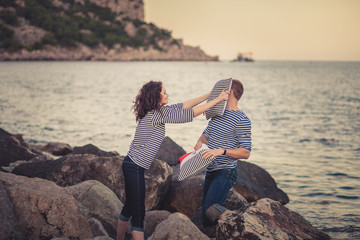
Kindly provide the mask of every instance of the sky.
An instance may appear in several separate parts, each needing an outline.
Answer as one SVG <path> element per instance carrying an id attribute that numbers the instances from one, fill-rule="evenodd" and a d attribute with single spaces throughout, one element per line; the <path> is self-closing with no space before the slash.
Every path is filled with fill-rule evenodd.
<path id="1" fill-rule="evenodd" d="M 327 61 L 360 61 L 360 0 L 144 0 L 145 21 L 172 32 L 172 36 L 177 39 L 182 39 L 186 45 L 198 46 L 211 56 L 219 56 L 220 60 L 228 60 L 235 59 L 238 52 L 252 52 L 255 60 L 294 60 Z"/>

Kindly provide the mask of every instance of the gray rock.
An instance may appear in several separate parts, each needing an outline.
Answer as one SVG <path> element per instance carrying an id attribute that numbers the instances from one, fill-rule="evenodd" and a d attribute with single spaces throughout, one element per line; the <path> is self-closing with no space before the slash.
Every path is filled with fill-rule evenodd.
<path id="1" fill-rule="evenodd" d="M 154 232 L 147 240 L 168 240 L 187 239 L 208 240 L 209 238 L 196 227 L 191 221 L 188 217 L 183 214 L 179 213 L 175 213 L 170 215 L 167 219 L 158 224 Z"/>
<path id="2" fill-rule="evenodd" d="M 102 150 L 95 146 L 91 144 L 88 144 L 81 147 L 74 147 L 72 153 L 75 154 L 93 154 L 100 157 L 110 157 L 119 155 L 118 153 L 114 152 L 107 152 Z"/>
<path id="3" fill-rule="evenodd" d="M 262 198 L 270 198 L 274 200 L 279 201 L 284 204 L 288 203 L 289 201 L 287 194 L 277 187 L 277 184 L 268 172 L 254 164 L 243 161 L 238 161 L 238 166 L 237 166 L 239 173 L 237 181 L 233 188 L 249 202 L 252 202 Z M 206 172 L 205 170 L 202 171 L 193 176 L 182 181 L 178 181 L 179 169 L 179 165 L 172 166 L 173 170 L 172 184 L 165 202 L 164 200 L 163 208 L 172 212 L 177 211 L 183 213 L 189 217 L 193 216 L 201 204 L 202 198 L 202 190 Z"/>
<path id="4" fill-rule="evenodd" d="M 21 164 L 14 164 L 15 166 L 11 172 L 17 175 L 21 175 L 29 177 L 34 177 L 45 178 L 53 169 L 60 168 L 63 161 L 62 159 L 56 159 L 58 160 L 54 160 L 34 161 L 36 162 L 30 161 L 19 161 L 17 162 Z"/>
<path id="5" fill-rule="evenodd" d="M 50 153 L 56 156 L 63 156 L 72 153 L 73 149 L 72 148 L 69 144 L 57 142 L 50 142 L 46 144 L 46 145 L 39 149 L 39 150 Z"/>
<path id="6" fill-rule="evenodd" d="M 29 160 L 41 154 L 41 153 L 35 151 L 31 149 L 30 148 L 27 143 L 23 140 L 21 136 L 17 135 L 13 135 L 0 128 L 0 166 L 9 166 L 9 164 L 15 162 L 19 160 Z"/>
<path id="7" fill-rule="evenodd" d="M 102 224 L 111 237 L 115 237 L 117 228 L 117 219 L 120 213 L 123 206 L 122 202 L 118 198 L 113 191 L 101 183 L 95 180 L 88 180 L 72 186 L 66 188 L 82 205 L 86 207 L 89 211 L 90 216 L 95 218 L 99 220 Z"/>
<path id="8" fill-rule="evenodd" d="M 171 214 L 170 212 L 163 210 L 153 210 L 155 211 L 150 211 L 146 212 L 145 216 L 144 227 L 144 232 L 145 238 L 148 238 L 155 230 L 157 225 L 161 222 L 167 219 Z"/>
<path id="9" fill-rule="evenodd" d="M 289 202 L 289 199 L 286 193 L 285 193 L 280 189 L 278 188 L 276 183 L 270 174 L 265 170 L 261 168 L 254 164 L 244 161 L 238 161 L 237 167 L 239 172 L 237 183 L 235 184 L 234 189 L 242 195 L 248 202 L 252 202 L 258 200 L 262 198 L 269 198 L 282 203 L 285 204 Z"/>
<path id="10" fill-rule="evenodd" d="M 89 225 L 90 225 L 93 236 L 97 236 L 96 237 L 100 236 L 104 236 L 109 237 L 108 233 L 107 232 L 100 221 L 98 219 L 94 218 L 90 218 L 89 220 L 88 218 Z"/>
<path id="11" fill-rule="evenodd" d="M 122 169 L 123 156 L 101 157 L 91 154 L 77 154 L 73 155 L 68 155 L 54 161 L 47 161 L 36 163 L 28 163 L 20 165 L 13 170 L 13 173 L 30 177 L 40 177 L 54 182 L 60 186 L 71 186 L 87 180 L 97 180 L 112 190 L 122 202 L 125 202 L 124 179 Z M 151 165 L 150 169 L 145 171 L 146 191 L 146 209 L 151 210 L 156 209 L 159 205 L 170 186 L 171 182 L 172 169 L 168 164 L 162 161 L 155 159 Z"/>
<path id="12" fill-rule="evenodd" d="M 21 165 L 25 163 L 37 162 L 46 161 L 50 161 L 54 160 L 53 158 L 45 154 L 43 155 L 39 155 L 35 157 L 30 160 L 26 161 L 25 160 L 21 160 L 11 163 L 10 163 L 8 167 L 3 167 L 4 170 L 6 170 L 6 172 L 10 172 L 11 173 L 16 167 Z"/>
<path id="13" fill-rule="evenodd" d="M 226 199 L 225 200 L 223 206 L 230 210 L 232 210 L 243 211 L 249 207 L 249 203 L 247 201 L 242 195 L 237 192 L 232 188 L 229 192 Z"/>
<path id="14" fill-rule="evenodd" d="M 14 210 L 13 205 L 10 199 L 3 183 L 0 180 L 0 234 L 1 232 L 0 237 L 1 240 L 12 239 L 19 240 L 23 240 L 27 239 L 25 234 L 25 230 L 18 222 L 16 218 Z"/>
<path id="15" fill-rule="evenodd" d="M 171 212 L 175 212 L 176 211 L 182 213 L 191 218 L 196 212 L 202 203 L 202 196 L 204 177 L 205 176 L 197 175 L 192 177 L 185 179 L 181 181 L 175 180 L 173 178 L 173 181 L 166 197 L 162 205 L 162 208 Z"/>
<path id="16" fill-rule="evenodd" d="M 55 237 L 80 238 L 78 239 L 92 238 L 91 229 L 86 219 L 81 215 L 75 199 L 68 191 L 52 182 L 37 178 L 30 178 L 7 173 L 0 173 L 0 180 L 4 185 L 14 206 L 14 210 L 20 225 L 26 230 L 25 234 L 28 239 L 47 239 Z"/>
<path id="17" fill-rule="evenodd" d="M 166 196 L 171 185 L 172 175 L 172 169 L 167 163 L 157 159 L 154 159 L 150 167 L 150 169 L 145 171 L 146 193 L 146 208 L 148 211 L 158 209 L 161 203 Z"/>
<path id="18" fill-rule="evenodd" d="M 161 144 L 160 148 L 155 158 L 158 159 L 162 160 L 166 162 L 171 166 L 172 166 L 176 165 L 180 163 L 179 157 L 180 157 L 186 153 L 183 148 L 174 142 L 169 136 L 165 137 Z"/>
<path id="19" fill-rule="evenodd" d="M 106 236 L 97 236 L 97 237 L 90 239 L 84 239 L 87 240 L 115 240 L 113 238 Z"/>
<path id="20" fill-rule="evenodd" d="M 243 197 L 233 189 L 230 189 L 226 199 L 225 200 L 223 206 L 230 210 L 235 210 L 241 212 L 245 211 L 249 206 L 249 204 L 244 197 Z M 209 227 L 204 227 L 202 221 L 202 211 L 201 206 L 191 219 L 192 222 L 204 233 L 210 238 L 215 238 L 216 236 L 216 229 L 217 225 L 216 225 Z"/>
<path id="21" fill-rule="evenodd" d="M 279 202 L 273 200 L 268 198 L 264 198 L 252 203 L 250 207 L 243 212 L 234 211 L 226 214 L 219 220 L 217 230 L 216 239 L 240 239 L 249 240 L 260 239 L 275 240 L 282 239 L 286 240 L 299 239 L 305 239 L 324 240 L 331 239 L 328 235 L 316 229 L 299 214 L 288 209 Z"/>

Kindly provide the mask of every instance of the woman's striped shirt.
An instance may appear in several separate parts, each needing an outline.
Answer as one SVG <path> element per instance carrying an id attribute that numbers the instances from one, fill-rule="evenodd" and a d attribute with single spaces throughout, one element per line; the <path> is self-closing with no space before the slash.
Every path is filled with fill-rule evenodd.
<path id="1" fill-rule="evenodd" d="M 147 113 L 140 121 L 136 129 L 134 138 L 131 144 L 129 149 L 128 156 L 138 165 L 146 169 L 149 169 L 152 161 L 155 157 L 165 136 L 165 123 L 182 123 L 191 122 L 193 119 L 193 109 L 184 109 L 182 103 L 171 105 L 167 105 L 163 106 L 160 110 L 154 110 Z"/>
<path id="2" fill-rule="evenodd" d="M 226 109 L 223 115 L 219 116 L 213 117 L 204 131 L 203 134 L 208 140 L 208 147 L 211 149 L 224 148 L 231 149 L 240 148 L 244 148 L 251 151 L 251 123 L 250 121 L 243 111 L 239 110 L 235 111 Z M 237 159 L 234 159 L 228 156 L 220 155 L 208 166 L 207 171 L 211 172 L 216 170 L 230 168 L 235 168 L 237 163 Z"/>

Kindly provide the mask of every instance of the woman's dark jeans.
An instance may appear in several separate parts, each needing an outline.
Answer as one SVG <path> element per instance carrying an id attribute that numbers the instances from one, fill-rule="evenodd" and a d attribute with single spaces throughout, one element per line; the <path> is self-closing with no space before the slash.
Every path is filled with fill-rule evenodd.
<path id="1" fill-rule="evenodd" d="M 233 185 L 237 182 L 238 172 L 237 167 L 232 169 L 223 169 L 205 173 L 206 175 L 205 180 L 203 188 L 203 203 L 202 207 L 203 219 L 203 225 L 206 227 L 214 224 L 208 220 L 205 216 L 205 212 L 208 208 L 214 204 L 222 205 L 226 198 L 228 193 Z"/>
<path id="2" fill-rule="evenodd" d="M 131 217 L 132 230 L 144 231 L 145 204 L 145 186 L 144 169 L 133 162 L 129 156 L 126 156 L 123 162 L 122 167 L 123 172 L 125 181 L 125 192 L 126 200 L 123 208 L 119 217 L 120 220 L 125 221 L 129 221 Z"/>

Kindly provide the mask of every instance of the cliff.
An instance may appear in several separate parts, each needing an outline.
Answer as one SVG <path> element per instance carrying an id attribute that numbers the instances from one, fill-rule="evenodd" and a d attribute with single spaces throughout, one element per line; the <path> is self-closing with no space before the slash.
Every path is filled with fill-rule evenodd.
<path id="1" fill-rule="evenodd" d="M 154 60 L 181 60 L 218 61 L 218 56 L 210 56 L 198 47 L 184 45 L 181 39 L 173 39 L 170 31 L 159 28 L 153 24 L 144 22 L 143 0 L 17 0 L 5 0 L 0 2 L 0 60 L 107 60 L 111 61 Z"/>

